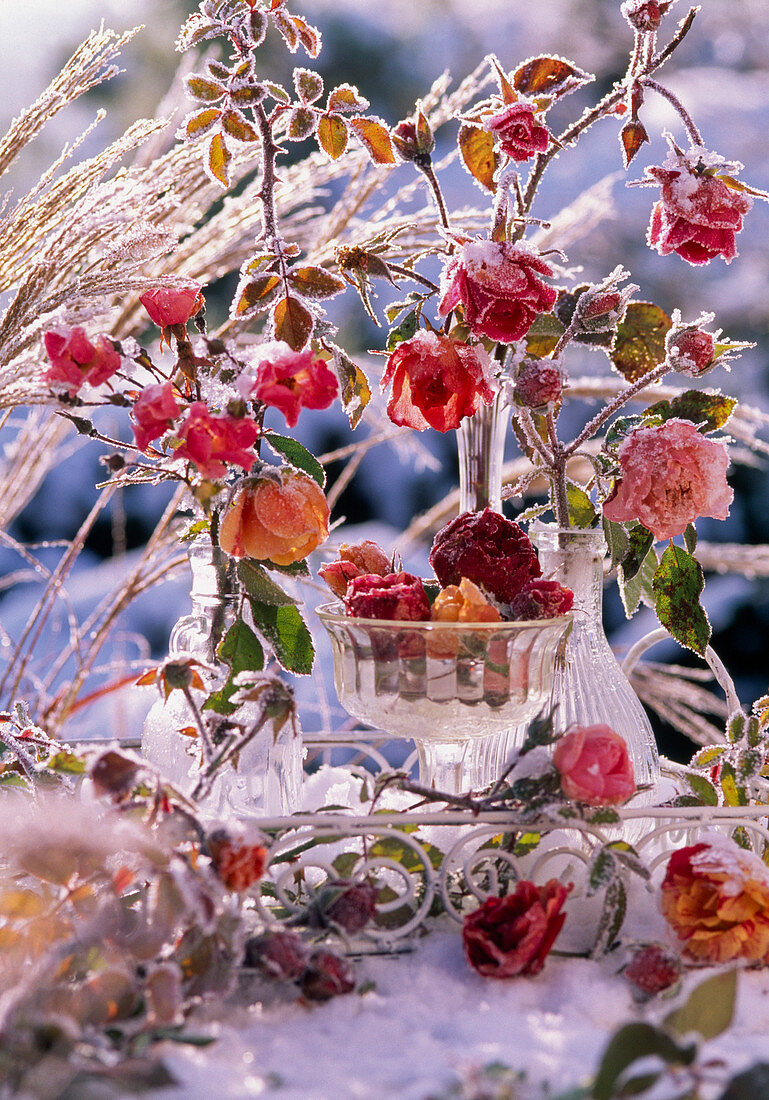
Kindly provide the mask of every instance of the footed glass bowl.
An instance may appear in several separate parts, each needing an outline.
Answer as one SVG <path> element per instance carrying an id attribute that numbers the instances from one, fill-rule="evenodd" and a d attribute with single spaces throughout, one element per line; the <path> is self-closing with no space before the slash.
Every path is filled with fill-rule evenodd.
<path id="1" fill-rule="evenodd" d="M 482 786 L 465 756 L 470 741 L 499 733 L 536 716 L 550 700 L 556 652 L 571 623 L 571 614 L 547 620 L 481 623 L 408 622 L 348 617 L 340 603 L 329 603 L 316 610 L 331 638 L 334 659 L 335 685 L 341 703 L 351 715 L 394 736 L 415 740 L 419 754 L 421 783 L 454 794 Z"/>

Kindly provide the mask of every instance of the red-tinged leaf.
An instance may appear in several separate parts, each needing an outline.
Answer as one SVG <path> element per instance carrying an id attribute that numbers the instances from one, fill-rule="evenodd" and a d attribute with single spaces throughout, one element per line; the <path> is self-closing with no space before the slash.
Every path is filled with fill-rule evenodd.
<path id="1" fill-rule="evenodd" d="M 268 24 L 268 20 L 266 14 L 260 11 L 252 10 L 249 19 L 249 25 L 254 47 L 260 45 L 265 37 Z"/>
<path id="2" fill-rule="evenodd" d="M 631 302 L 618 326 L 610 354 L 613 365 L 628 382 L 634 382 L 648 373 L 665 358 L 665 336 L 672 324 L 670 317 L 659 307 L 649 302 Z"/>
<path id="3" fill-rule="evenodd" d="M 153 668 L 138 678 L 135 682 L 135 686 L 148 686 L 156 684 L 159 678 L 159 671 L 157 668 Z"/>
<path id="4" fill-rule="evenodd" d="M 396 159 L 392 146 L 389 131 L 385 125 L 370 118 L 356 117 L 350 119 L 350 126 L 363 144 L 375 164 L 396 164 Z"/>
<path id="5" fill-rule="evenodd" d="M 295 351 L 300 351 L 306 344 L 313 330 L 313 316 L 297 299 L 287 296 L 278 303 L 274 312 L 274 319 L 275 339 L 284 341 Z"/>
<path id="6" fill-rule="evenodd" d="M 497 73 L 500 90 L 504 104 L 510 104 L 516 102 L 518 97 L 506 74 L 501 67 L 496 57 L 492 55 L 490 59 Z"/>
<path id="7" fill-rule="evenodd" d="M 265 90 L 276 102 L 287 105 L 291 102 L 291 97 L 284 87 L 279 83 L 267 80 L 263 82 Z"/>
<path id="8" fill-rule="evenodd" d="M 280 10 L 275 9 L 272 13 L 273 22 L 276 28 L 283 38 L 286 45 L 291 53 L 296 52 L 299 44 L 299 38 L 298 31 L 293 21 L 293 19 Z"/>
<path id="9" fill-rule="evenodd" d="M 299 107 L 292 110 L 289 116 L 286 134 L 286 139 L 294 141 L 301 141 L 311 136 L 315 132 L 317 115 L 310 107 Z"/>
<path id="10" fill-rule="evenodd" d="M 219 101 L 225 94 L 226 89 L 224 85 L 214 80 L 205 78 L 198 75 L 192 75 L 187 79 L 186 84 L 188 93 L 194 98 L 202 102 L 210 103 Z"/>
<path id="11" fill-rule="evenodd" d="M 229 167 L 232 158 L 221 133 L 215 133 L 209 145 L 208 158 L 208 168 L 211 176 L 226 188 L 229 186 Z"/>
<path id="12" fill-rule="evenodd" d="M 310 299 L 326 299 L 334 296 L 346 288 L 346 283 L 320 266 L 307 266 L 291 270 L 286 278 L 297 292 Z"/>
<path id="13" fill-rule="evenodd" d="M 329 94 L 326 109 L 330 112 L 342 113 L 356 111 L 366 111 L 370 105 L 369 101 L 364 98 L 354 86 L 345 83 L 334 88 Z"/>
<path id="14" fill-rule="evenodd" d="M 190 116 L 186 121 L 185 130 L 187 137 L 192 140 L 199 138 L 212 129 L 218 124 L 221 117 L 221 111 L 217 108 L 207 108 Z"/>
<path id="15" fill-rule="evenodd" d="M 565 330 L 565 325 L 553 314 L 540 314 L 535 320 L 526 334 L 526 351 L 528 355 L 539 358 L 543 358 L 551 354 Z"/>
<path id="16" fill-rule="evenodd" d="M 364 372 L 354 363 L 344 351 L 336 346 L 332 345 L 333 362 L 341 385 L 341 394 L 343 407 L 348 417 L 352 430 L 357 426 L 371 397 L 371 390 Z"/>
<path id="17" fill-rule="evenodd" d="M 243 285 L 234 311 L 236 316 L 242 316 L 246 314 L 258 312 L 267 307 L 277 294 L 282 282 L 280 276 L 274 275 L 264 275 L 248 282 Z"/>
<path id="18" fill-rule="evenodd" d="M 631 120 L 624 125 L 620 133 L 620 138 L 623 150 L 624 165 L 626 169 L 645 143 L 650 141 L 648 134 L 643 124 L 638 120 Z"/>
<path id="19" fill-rule="evenodd" d="M 472 176 L 486 189 L 492 192 L 495 190 L 493 179 L 498 162 L 494 147 L 493 135 L 479 127 L 466 123 L 459 128 L 458 143 L 463 163 Z"/>
<path id="20" fill-rule="evenodd" d="M 225 132 L 235 140 L 241 143 L 251 143 L 259 140 L 259 136 L 253 126 L 243 117 L 239 111 L 230 110 L 224 114 L 223 125 Z"/>
<path id="21" fill-rule="evenodd" d="M 303 104 L 307 105 L 315 102 L 323 94 L 324 84 L 321 76 L 310 70 L 302 68 L 295 68 L 293 72 L 293 79 L 296 92 Z"/>
<path id="22" fill-rule="evenodd" d="M 200 13 L 196 12 L 190 16 L 182 27 L 176 42 L 175 47 L 178 52 L 183 52 L 205 40 L 216 37 L 222 32 L 218 24 L 204 19 Z"/>
<path id="23" fill-rule="evenodd" d="M 333 160 L 338 159 L 344 152 L 347 146 L 348 134 L 346 123 L 340 118 L 326 115 L 320 118 L 317 129 L 317 137 L 320 148 Z"/>
<path id="24" fill-rule="evenodd" d="M 262 100 L 266 93 L 266 88 L 260 84 L 241 87 L 236 89 L 231 92 L 231 99 L 232 103 L 239 107 L 252 107 L 258 105 Z"/>
<path id="25" fill-rule="evenodd" d="M 513 85 L 518 92 L 528 97 L 543 96 L 557 97 L 571 93 L 580 86 L 595 79 L 594 76 L 580 69 L 571 62 L 559 57 L 546 55 L 529 59 L 520 65 L 513 75 Z"/>
<path id="26" fill-rule="evenodd" d="M 317 57 L 321 48 L 321 35 L 317 28 L 308 23 L 301 16 L 291 16 L 299 40 L 308 55 L 313 58 Z"/>

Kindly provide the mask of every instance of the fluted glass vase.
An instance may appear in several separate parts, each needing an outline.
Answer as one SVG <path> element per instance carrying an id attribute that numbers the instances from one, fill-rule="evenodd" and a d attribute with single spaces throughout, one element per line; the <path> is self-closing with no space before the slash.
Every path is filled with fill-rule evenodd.
<path id="1" fill-rule="evenodd" d="M 573 628 L 556 664 L 552 701 L 556 705 L 556 726 L 607 724 L 625 740 L 634 768 L 636 783 L 642 789 L 630 805 L 648 805 L 653 801 L 660 774 L 657 748 L 649 720 L 643 707 L 613 654 L 604 630 L 602 616 L 603 592 L 603 563 L 607 550 L 601 529 L 561 529 L 553 525 L 534 523 L 528 533 L 538 550 L 543 575 L 557 580 L 574 591 Z M 520 728 L 508 739 L 507 750 L 523 737 Z"/>
<path id="2" fill-rule="evenodd" d="M 294 812 L 300 804 L 303 750 L 300 737 L 286 724 L 275 739 L 269 722 L 239 753 L 236 763 L 225 764 L 201 806 L 205 813 L 213 815 L 236 813 L 242 816 L 276 816 Z M 233 589 L 229 582 L 230 558 L 207 540 L 201 538 L 190 545 L 189 556 L 192 575 L 191 612 L 180 618 L 172 629 L 169 647 L 169 657 L 192 658 L 201 663 L 193 666 L 205 684 L 205 691 L 191 689 L 198 705 L 202 706 L 207 694 L 223 685 L 227 670 L 217 658 L 216 648 L 234 619 Z M 152 706 L 145 720 L 142 733 L 142 753 L 175 786 L 189 796 L 199 779 L 201 754 L 198 739 L 187 732 L 195 728 L 195 718 L 182 692 L 175 690 Z M 255 723 L 260 714 L 254 704 L 244 703 L 233 716 L 239 724 Z"/>

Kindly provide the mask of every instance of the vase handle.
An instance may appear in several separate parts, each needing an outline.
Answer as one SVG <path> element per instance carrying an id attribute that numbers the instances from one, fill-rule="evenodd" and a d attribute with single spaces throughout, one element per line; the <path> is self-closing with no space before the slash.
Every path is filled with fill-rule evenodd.
<path id="1" fill-rule="evenodd" d="M 721 660 L 716 653 L 712 646 L 708 645 L 704 655 L 704 659 L 711 669 L 717 682 L 725 693 L 728 711 L 730 716 L 742 707 L 733 681 Z M 643 654 L 655 644 L 672 637 L 665 628 L 657 628 L 644 636 L 632 646 L 621 665 L 623 671 L 628 678 Z"/>

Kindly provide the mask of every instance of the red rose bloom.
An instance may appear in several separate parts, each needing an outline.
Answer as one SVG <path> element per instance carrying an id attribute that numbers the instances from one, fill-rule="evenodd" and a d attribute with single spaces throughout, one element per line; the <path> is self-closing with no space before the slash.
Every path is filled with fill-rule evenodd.
<path id="1" fill-rule="evenodd" d="M 324 409 L 330 405 L 338 392 L 338 380 L 322 359 L 314 357 L 311 350 L 296 352 L 280 340 L 259 346 L 255 372 L 241 375 L 238 381 L 238 388 L 243 396 L 278 409 L 284 414 L 288 428 L 296 425 L 301 408 Z"/>
<path id="2" fill-rule="evenodd" d="M 561 397 L 563 382 L 560 370 L 554 365 L 552 360 L 525 360 L 521 365 L 514 387 L 514 394 L 516 401 L 526 408 L 539 409 L 557 402 Z"/>
<path id="3" fill-rule="evenodd" d="M 130 412 L 137 423 L 132 425 L 137 447 L 141 450 L 145 450 L 149 443 L 164 434 L 181 411 L 175 397 L 172 382 L 147 386 L 142 392 Z"/>
<path id="4" fill-rule="evenodd" d="M 73 398 L 85 383 L 96 386 L 110 378 L 121 366 L 121 357 L 106 336 L 98 336 L 92 343 L 81 326 L 69 328 L 63 326 L 44 333 L 44 345 L 51 365 L 41 374 L 42 380 L 57 388 L 63 389 Z"/>
<path id="5" fill-rule="evenodd" d="M 518 161 L 526 161 L 535 154 L 546 150 L 551 136 L 547 127 L 537 122 L 532 104 L 520 101 L 508 105 L 498 113 L 485 120 L 485 128 L 490 131 L 498 141 L 500 149 L 512 159 Z"/>
<path id="6" fill-rule="evenodd" d="M 243 417 L 234 417 L 227 414 L 212 415 L 204 402 L 194 402 L 190 407 L 186 418 L 180 426 L 178 433 L 183 442 L 174 453 L 174 457 L 192 460 L 203 477 L 221 477 L 227 472 L 226 461 L 235 464 L 248 471 L 256 458 L 251 449 L 259 434 L 259 428 L 253 420 Z"/>
<path id="7" fill-rule="evenodd" d="M 462 419 L 475 413 L 482 399 L 487 405 L 493 400 L 494 390 L 490 383 L 490 360 L 486 352 L 479 346 L 474 347 L 431 331 L 421 331 L 411 339 L 401 342 L 389 358 L 381 385 L 383 390 L 392 382 L 392 391 L 387 409 L 388 415 L 395 424 L 421 430 L 431 427 L 441 432 L 458 428 Z"/>
<path id="8" fill-rule="evenodd" d="M 564 614 L 572 609 L 574 597 L 573 591 L 554 580 L 538 578 L 526 582 L 511 603 L 512 620 L 535 620 L 553 618 Z"/>
<path id="9" fill-rule="evenodd" d="M 674 252 L 690 264 L 705 264 L 720 254 L 728 264 L 737 254 L 734 235 L 742 229 L 742 217 L 752 207 L 752 200 L 747 194 L 733 190 L 714 175 L 705 175 L 691 168 L 685 157 L 672 151 L 664 166 L 647 168 L 645 172 L 662 185 L 661 199 L 653 208 L 647 242 L 663 256 Z"/>
<path id="10" fill-rule="evenodd" d="M 152 321 L 161 328 L 184 324 L 204 307 L 205 301 L 198 284 L 192 284 L 186 287 L 163 286 L 151 290 L 140 296 L 140 301 L 145 308 Z"/>
<path id="11" fill-rule="evenodd" d="M 476 240 L 465 244 L 448 264 L 443 274 L 439 314 L 446 315 L 460 303 L 464 306 L 465 320 L 473 332 L 503 343 L 511 343 L 523 337 L 537 316 L 551 310 L 557 298 L 557 290 L 546 285 L 538 276 L 552 276 L 552 270 L 544 260 L 525 249 L 507 242 Z"/>
<path id="12" fill-rule="evenodd" d="M 318 948 L 312 954 L 300 978 L 300 987 L 304 996 L 310 1000 L 325 1001 L 335 996 L 350 993 L 355 987 L 355 977 L 350 963 L 344 958 L 325 948 Z"/>
<path id="13" fill-rule="evenodd" d="M 700 329 L 689 329 L 682 332 L 671 339 L 669 346 L 669 355 L 671 364 L 676 371 L 692 377 L 698 377 L 709 372 L 716 365 L 715 350 L 715 341 L 712 334 Z"/>
<path id="14" fill-rule="evenodd" d="M 469 964 L 482 976 L 502 979 L 519 975 L 536 975 L 542 969 L 545 960 L 564 924 L 567 915 L 560 911 L 573 884 L 565 886 L 552 878 L 541 888 L 526 880 L 518 882 L 514 893 L 503 897 L 490 897 L 476 910 L 465 916 L 463 924 L 463 944 Z"/>
<path id="15" fill-rule="evenodd" d="M 344 601 L 348 616 L 360 618 L 407 621 L 426 621 L 431 619 L 430 605 L 421 580 L 412 574 L 403 572 L 384 576 L 367 574 L 350 579 Z"/>
<path id="16" fill-rule="evenodd" d="M 436 534 L 429 560 L 442 587 L 459 584 L 464 576 L 502 603 L 509 604 L 520 591 L 526 582 L 542 574 L 534 547 L 525 532 L 515 523 L 488 507 L 482 512 L 463 512 Z"/>
<path id="17" fill-rule="evenodd" d="M 567 798 L 594 806 L 607 806 L 620 804 L 628 800 L 636 791 L 633 765 L 624 739 L 608 726 L 601 724 L 588 727 L 573 727 L 558 740 L 553 755 L 553 763 L 561 778 L 561 787 Z"/>
<path id="18" fill-rule="evenodd" d="M 389 573 L 391 567 L 390 559 L 383 549 L 371 540 L 364 540 L 361 544 L 342 544 L 339 551 L 339 559 L 325 565 L 318 570 L 319 574 L 337 597 L 341 598 L 345 595 L 350 580 L 364 574 L 375 574 L 383 576 Z"/>

